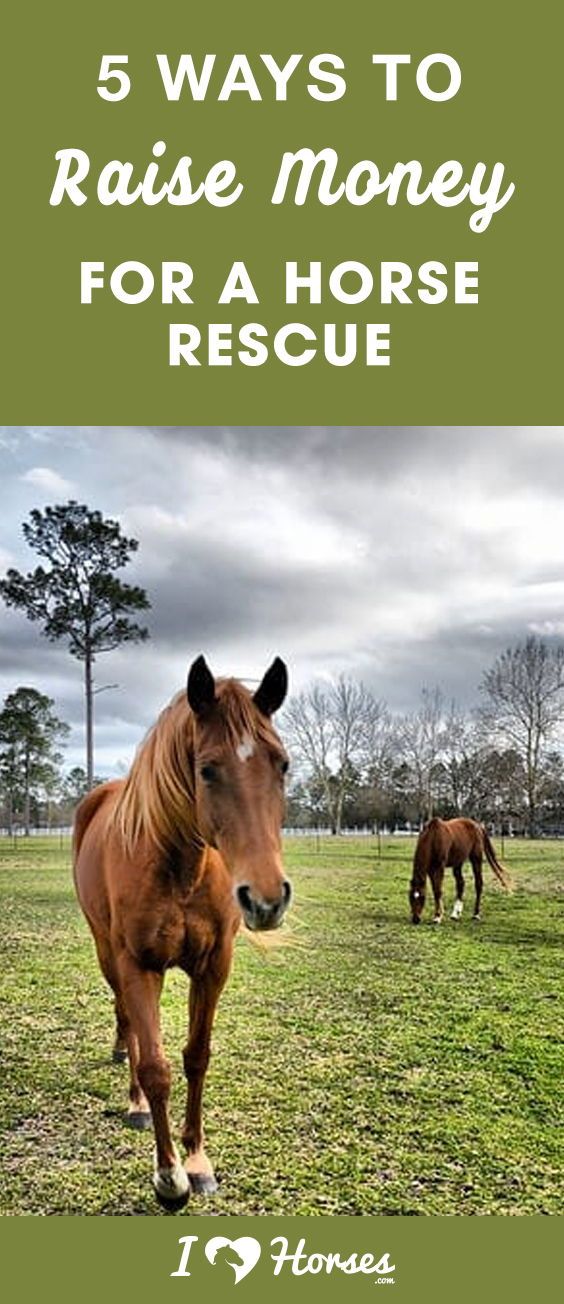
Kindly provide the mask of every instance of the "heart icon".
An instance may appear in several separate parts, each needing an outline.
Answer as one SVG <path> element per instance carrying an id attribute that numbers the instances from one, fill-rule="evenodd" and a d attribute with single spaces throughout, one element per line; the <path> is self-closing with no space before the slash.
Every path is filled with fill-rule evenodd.
<path id="1" fill-rule="evenodd" d="M 209 1240 L 205 1247 L 205 1255 L 209 1262 L 214 1266 L 219 1250 L 227 1248 L 231 1251 L 234 1258 L 227 1253 L 224 1260 L 233 1268 L 235 1275 L 235 1284 L 242 1280 L 255 1266 L 261 1254 L 261 1244 L 253 1237 L 243 1236 L 233 1241 L 220 1235 Z"/>

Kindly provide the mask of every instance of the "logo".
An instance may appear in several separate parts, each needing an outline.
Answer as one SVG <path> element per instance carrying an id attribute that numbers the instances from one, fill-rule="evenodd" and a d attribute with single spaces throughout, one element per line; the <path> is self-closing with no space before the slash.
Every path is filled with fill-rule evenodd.
<path id="1" fill-rule="evenodd" d="M 295 1246 L 291 1247 L 286 1237 L 280 1235 L 269 1242 L 271 1269 L 272 1275 L 278 1276 L 283 1273 L 298 1277 L 309 1275 L 329 1275 L 335 1272 L 350 1276 L 359 1274 L 370 1277 L 378 1285 L 395 1285 L 395 1264 L 390 1263 L 390 1253 L 378 1254 L 369 1251 L 347 1253 L 310 1251 L 306 1246 L 305 1238 L 301 1238 Z M 203 1243 L 205 1259 L 214 1267 L 225 1264 L 233 1271 L 236 1285 L 254 1269 L 261 1257 L 261 1243 L 253 1237 L 242 1236 L 234 1240 L 221 1236 L 216 1236 Z M 178 1268 L 169 1275 L 173 1277 L 191 1277 L 191 1272 L 188 1266 L 193 1246 L 200 1240 L 196 1235 L 178 1238 L 182 1251 Z"/>
<path id="2" fill-rule="evenodd" d="M 230 1253 L 225 1254 L 224 1259 L 233 1269 L 235 1276 L 235 1284 L 239 1283 L 255 1266 L 261 1254 L 261 1245 L 254 1237 L 243 1236 L 233 1241 L 225 1237 L 217 1236 L 208 1241 L 205 1247 L 205 1255 L 210 1264 L 215 1265 L 218 1253 L 223 1249 L 229 1249 Z"/>

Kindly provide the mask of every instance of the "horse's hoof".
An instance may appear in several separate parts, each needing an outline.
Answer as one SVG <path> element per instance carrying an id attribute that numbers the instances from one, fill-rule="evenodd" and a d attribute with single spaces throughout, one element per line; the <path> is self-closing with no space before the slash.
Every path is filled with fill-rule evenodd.
<path id="1" fill-rule="evenodd" d="M 196 1195 L 214 1195 L 218 1190 L 218 1182 L 213 1174 L 199 1173 L 188 1173 L 188 1177 L 192 1193 Z"/>
<path id="2" fill-rule="evenodd" d="M 476 922 L 481 922 L 481 915 L 479 914 L 474 914 L 473 917 L 473 921 Z"/>
<path id="3" fill-rule="evenodd" d="M 127 1050 L 120 1048 L 114 1048 L 112 1052 L 112 1062 L 115 1064 L 122 1064 L 126 1062 L 128 1057 Z"/>
<path id="4" fill-rule="evenodd" d="M 127 1126 L 135 1130 L 143 1131 L 152 1129 L 152 1117 L 150 1112 L 142 1111 L 133 1111 L 126 1114 L 125 1119 Z"/>
<path id="5" fill-rule="evenodd" d="M 177 1155 L 172 1166 L 168 1167 L 155 1167 L 153 1178 L 154 1189 L 160 1203 L 170 1209 L 183 1207 L 189 1197 L 190 1187 L 188 1176 Z"/>

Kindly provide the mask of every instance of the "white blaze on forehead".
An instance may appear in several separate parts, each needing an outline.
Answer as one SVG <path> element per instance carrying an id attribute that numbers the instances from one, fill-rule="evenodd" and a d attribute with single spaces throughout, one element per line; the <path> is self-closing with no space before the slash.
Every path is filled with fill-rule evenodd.
<path id="1" fill-rule="evenodd" d="M 236 749 L 236 753 L 239 759 L 242 763 L 246 762 L 249 758 L 253 756 L 255 749 L 255 744 L 249 735 L 244 735 Z"/>

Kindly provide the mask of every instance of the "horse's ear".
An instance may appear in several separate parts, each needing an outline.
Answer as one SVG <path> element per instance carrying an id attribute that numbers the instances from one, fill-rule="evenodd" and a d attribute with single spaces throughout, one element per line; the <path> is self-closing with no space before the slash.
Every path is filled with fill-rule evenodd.
<path id="1" fill-rule="evenodd" d="M 277 656 L 267 671 L 253 697 L 254 704 L 263 715 L 269 717 L 280 708 L 285 698 L 288 690 L 288 673 L 286 664 Z"/>
<path id="2" fill-rule="evenodd" d="M 189 671 L 187 683 L 187 695 L 189 704 L 193 712 L 197 717 L 205 714 L 212 708 L 216 701 L 215 688 L 215 680 L 202 654 L 192 664 Z"/>

